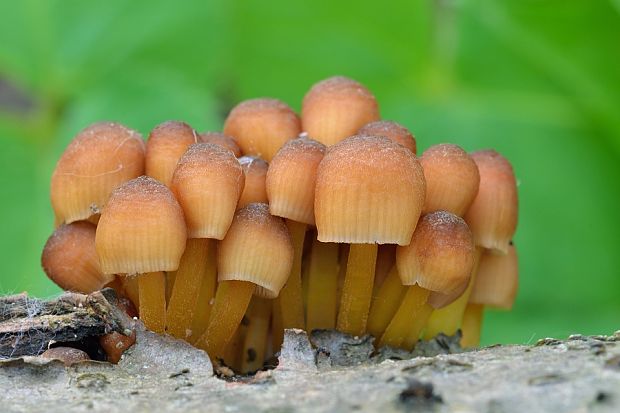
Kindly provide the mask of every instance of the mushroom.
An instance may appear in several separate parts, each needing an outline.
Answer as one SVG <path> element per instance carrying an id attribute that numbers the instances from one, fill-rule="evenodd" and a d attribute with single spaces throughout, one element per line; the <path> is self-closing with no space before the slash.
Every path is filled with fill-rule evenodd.
<path id="1" fill-rule="evenodd" d="M 222 147 L 231 150 L 236 157 L 241 157 L 241 150 L 233 138 L 220 132 L 204 132 L 199 134 L 198 138 L 200 142 L 204 143 L 208 143 L 215 144 Z"/>
<path id="2" fill-rule="evenodd" d="M 187 236 L 187 231 L 182 209 L 172 193 L 165 185 L 150 177 L 142 176 L 124 184 L 114 191 L 102 213 L 96 234 L 96 248 L 104 274 L 125 274 L 129 276 L 138 275 L 139 295 L 139 314 L 146 327 L 158 333 L 164 333 L 166 311 L 164 271 L 176 271 L 185 248 Z"/>
<path id="3" fill-rule="evenodd" d="M 44 271 L 51 280 L 64 290 L 74 291 L 87 294 L 101 289 L 107 284 L 115 280 L 114 274 L 108 275 L 102 273 L 95 247 L 96 226 L 86 221 L 78 221 L 70 224 L 60 225 L 48 239 L 42 252 L 41 263 Z"/>
<path id="4" fill-rule="evenodd" d="M 516 229 L 518 210 L 518 201 L 516 181 L 512 167 L 508 160 L 494 150 L 483 150 L 470 154 L 478 167 L 480 178 L 479 191 L 464 217 L 472 232 L 477 249 L 477 262 L 484 250 L 490 250 L 497 254 L 506 254 L 511 240 Z M 429 338 L 441 333 L 449 335 L 455 334 L 461 324 L 463 316 L 476 276 L 476 269 L 474 269 L 469 286 L 459 298 L 448 306 L 434 312 L 430 318 L 425 331 L 425 337 Z"/>
<path id="5" fill-rule="evenodd" d="M 100 213 L 113 190 L 123 183 L 144 173 L 144 143 L 140 134 L 120 124 L 111 122 L 101 122 L 89 126 L 78 133 L 65 150 L 58 162 L 51 178 L 51 201 L 57 225 L 88 219 Z"/>
<path id="6" fill-rule="evenodd" d="M 316 171 L 325 153 L 325 145 L 304 136 L 287 142 L 277 153 L 270 163 L 266 179 L 266 188 L 269 201 L 269 208 L 272 215 L 284 218 L 292 239 L 295 254 L 291 274 L 278 299 L 280 303 L 282 315 L 282 325 L 284 329 L 293 328 L 303 329 L 305 325 L 301 276 L 301 264 L 306 230 L 308 225 L 314 225 L 315 221 L 314 212 L 314 204 L 316 177 Z"/>
<path id="7" fill-rule="evenodd" d="M 361 84 L 354 80 L 345 77 L 335 76 L 321 81 L 313 85 L 303 99 L 301 112 L 302 124 L 302 130 L 310 136 L 328 146 L 334 145 L 340 141 L 355 134 L 363 126 L 369 123 L 380 119 L 378 104 L 371 92 Z"/>
<path id="8" fill-rule="evenodd" d="M 518 258 L 516 248 L 511 242 L 506 255 L 497 255 L 487 250 L 481 257 L 476 277 L 463 318 L 461 346 L 466 347 L 475 347 L 479 345 L 484 306 L 506 310 L 511 310 L 516 296 L 518 285 Z"/>
<path id="9" fill-rule="evenodd" d="M 205 332 L 196 342 L 196 346 L 205 350 L 213 360 L 222 356 L 227 344 L 231 340 L 247 309 L 252 295 L 267 298 L 276 298 L 283 287 L 291 270 L 294 252 L 290 235 L 282 219 L 269 214 L 269 206 L 262 203 L 252 203 L 236 212 L 232 224 L 225 237 L 218 245 L 218 286 L 208 326 Z"/>
<path id="10" fill-rule="evenodd" d="M 231 110 L 224 124 L 224 133 L 234 138 L 244 155 L 253 155 L 258 156 L 269 162 L 285 142 L 298 136 L 301 131 L 299 117 L 289 106 L 280 100 L 269 98 L 260 98 L 243 101 Z"/>
<path id="11" fill-rule="evenodd" d="M 269 164 L 262 159 L 256 156 L 244 156 L 239 158 L 239 163 L 240 163 L 245 175 L 245 185 L 240 199 L 237 205 L 237 210 L 242 208 L 250 203 L 267 203 L 268 201 L 266 186 L 266 178 Z"/>
<path id="12" fill-rule="evenodd" d="M 168 187 L 170 187 L 173 174 L 179 160 L 191 144 L 198 143 L 200 138 L 194 129 L 186 123 L 178 121 L 167 121 L 156 126 L 149 134 L 146 146 L 146 175 L 156 179 Z"/>
<path id="13" fill-rule="evenodd" d="M 396 258 L 397 268 L 403 284 L 408 287 L 397 311 L 378 343 L 379 346 L 401 347 L 409 335 L 419 337 L 423 327 L 432 311 L 432 307 L 427 302 L 431 291 L 448 294 L 458 289 L 470 276 L 475 260 L 475 248 L 471 232 L 463 219 L 446 211 L 437 211 L 423 215 L 418 224 L 409 245 L 397 247 Z M 417 332 L 412 332 L 412 326 L 417 327 Z"/>
<path id="14" fill-rule="evenodd" d="M 407 128 L 397 122 L 385 120 L 380 120 L 371 122 L 363 126 L 356 134 L 362 135 L 383 136 L 400 144 L 412 151 L 415 154 L 417 154 L 417 149 L 415 137 L 413 135 Z"/>
<path id="15" fill-rule="evenodd" d="M 208 283 L 210 291 L 214 291 L 216 283 L 216 261 L 207 261 L 209 248 L 215 248 L 210 240 L 222 240 L 231 224 L 244 184 L 244 174 L 240 164 L 231 151 L 215 144 L 205 143 L 191 144 L 187 151 L 179 160 L 171 182 L 171 188 L 183 210 L 188 232 L 187 245 L 175 276 L 175 281 L 167 310 L 167 331 L 175 337 L 187 340 L 191 333 L 191 327 L 202 283 Z M 213 297 L 203 297 L 208 303 Z"/>
<path id="16" fill-rule="evenodd" d="M 420 215 L 424 201 L 425 183 L 421 166 L 413 153 L 401 145 L 383 137 L 365 136 L 352 136 L 329 148 L 319 166 L 317 174 L 315 200 L 315 214 L 319 242 L 351 243 L 336 328 L 351 335 L 360 335 L 365 332 L 373 288 L 377 251 L 377 244 L 389 244 L 408 245 Z"/>

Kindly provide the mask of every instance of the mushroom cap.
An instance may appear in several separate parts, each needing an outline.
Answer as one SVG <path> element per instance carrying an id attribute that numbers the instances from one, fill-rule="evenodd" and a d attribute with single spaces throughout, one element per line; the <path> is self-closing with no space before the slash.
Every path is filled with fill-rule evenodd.
<path id="1" fill-rule="evenodd" d="M 315 189 L 317 170 L 319 164 L 323 158 L 326 149 L 324 145 L 317 141 L 306 137 L 301 137 L 287 142 L 278 152 L 270 163 L 266 179 L 266 187 L 271 214 L 311 225 L 315 224 L 314 207 Z"/>
<path id="2" fill-rule="evenodd" d="M 365 87 L 357 81 L 341 76 L 336 76 L 321 81 L 313 85 L 303 99 L 301 112 L 302 124 L 302 129 L 315 139 L 328 146 L 333 145 L 342 140 L 357 133 L 360 128 L 369 123 L 380 119 L 378 103 L 372 93 Z"/>
<path id="3" fill-rule="evenodd" d="M 383 137 L 365 136 L 355 136 L 346 139 L 327 149 L 326 153 L 318 168 L 315 195 L 315 215 L 319 241 L 323 242 L 396 244 L 405 245 L 409 243 L 422 209 L 425 193 L 425 183 L 422 169 L 415 155 L 403 146 Z"/>
<path id="4" fill-rule="evenodd" d="M 446 211 L 435 211 L 421 217 L 409 245 L 397 247 L 396 256 L 396 265 L 403 285 L 419 285 L 423 288 L 443 294 L 450 294 L 462 286 L 470 276 L 474 265 L 475 257 L 475 248 L 472 235 L 467 225 L 463 219 Z"/>
<path id="5" fill-rule="evenodd" d="M 231 280 L 238 280 L 251 282 L 257 285 L 255 295 L 267 298 L 276 298 L 286 282 L 291 270 L 293 261 L 293 248 L 290 234 L 283 220 L 270 214 L 268 205 L 263 203 L 251 203 L 236 212 L 233 222 L 226 236 L 218 245 L 218 281 Z"/>
<path id="6" fill-rule="evenodd" d="M 427 149 L 420 158 L 420 162 L 423 168 L 427 186 L 426 198 L 424 209 L 424 213 L 440 210 L 448 211 L 459 216 L 463 216 L 472 203 L 478 191 L 480 179 L 477 165 L 471 157 L 458 145 L 450 144 L 438 144 Z"/>
<path id="7" fill-rule="evenodd" d="M 178 161 L 190 145 L 199 142 L 199 137 L 195 130 L 186 123 L 178 121 L 167 121 L 158 125 L 150 132 L 146 146 L 146 175 L 154 178 L 169 187 Z"/>
<path id="8" fill-rule="evenodd" d="M 477 195 L 464 217 L 473 234 L 476 245 L 504 254 L 508 253 L 508 246 L 516 230 L 518 211 L 518 199 L 516 181 L 512 167 L 508 160 L 494 150 L 483 150 L 472 153 L 471 156 L 478 167 L 480 178 L 480 183 Z"/>
<path id="9" fill-rule="evenodd" d="M 212 132 L 210 131 L 208 132 L 199 133 L 199 141 L 203 143 L 210 143 L 218 145 L 230 150 L 231 150 L 236 157 L 241 157 L 241 150 L 233 138 L 220 132 Z"/>
<path id="10" fill-rule="evenodd" d="M 515 245 L 511 244 L 508 249 L 508 253 L 504 255 L 494 254 L 490 251 L 485 251 L 480 260 L 477 274 L 470 298 L 470 302 L 476 304 L 482 304 L 490 307 L 508 310 L 512 308 L 518 289 L 518 257 Z"/>
<path id="11" fill-rule="evenodd" d="M 190 145 L 186 152 L 179 160 L 172 179 L 171 188 L 183 210 L 188 228 L 188 238 L 204 238 L 223 239 L 232 221 L 238 201 L 243 190 L 245 178 L 240 163 L 231 151 L 218 145 L 209 143 L 199 143 Z"/>
<path id="12" fill-rule="evenodd" d="M 242 208 L 250 203 L 267 203 L 268 199 L 266 189 L 266 178 L 269 166 L 267 162 L 260 158 L 255 156 L 243 156 L 238 159 L 245 174 L 245 185 L 241 197 L 238 202 L 237 209 L 241 209 Z"/>
<path id="13" fill-rule="evenodd" d="M 409 149 L 415 154 L 417 154 L 417 149 L 415 137 L 413 135 L 407 128 L 397 122 L 386 120 L 380 120 L 371 122 L 363 126 L 356 134 L 363 135 L 384 136 L 404 146 Z"/>
<path id="14" fill-rule="evenodd" d="M 141 176 L 122 185 L 113 192 L 108 203 L 102 213 L 96 233 L 96 248 L 104 274 L 142 274 L 152 272 L 177 270 L 186 244 L 187 232 L 182 209 L 172 193 L 166 186 L 151 177 Z"/>
<path id="15" fill-rule="evenodd" d="M 78 133 L 68 146 L 57 163 L 51 179 L 51 201 L 58 224 L 84 220 L 100 212 L 105 205 L 112 191 L 121 184 L 143 174 L 145 162 L 144 158 L 145 150 L 144 141 L 139 133 L 120 124 L 111 122 L 101 122 L 89 126 Z"/>
<path id="16" fill-rule="evenodd" d="M 224 124 L 224 133 L 234 138 L 244 155 L 256 155 L 269 162 L 284 143 L 289 140 L 297 137 L 301 131 L 300 120 L 296 113 L 285 103 L 279 100 L 270 98 L 259 98 L 243 101 L 231 110 Z"/>
<path id="17" fill-rule="evenodd" d="M 105 285 L 114 280 L 114 275 L 106 275 L 102 273 L 95 247 L 96 226 L 86 221 L 77 221 L 72 223 L 59 226 L 48 239 L 43 250 L 41 260 L 42 268 L 49 278 L 64 290 L 88 293 L 102 289 Z"/>

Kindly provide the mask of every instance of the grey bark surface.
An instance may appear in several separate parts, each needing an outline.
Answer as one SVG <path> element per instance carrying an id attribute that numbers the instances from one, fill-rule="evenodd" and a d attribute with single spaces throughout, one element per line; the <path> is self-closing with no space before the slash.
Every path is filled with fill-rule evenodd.
<path id="1" fill-rule="evenodd" d="M 532 346 L 495 346 L 475 351 L 446 354 L 460 350 L 455 344 L 458 338 L 441 337 L 421 345 L 412 354 L 390 349 L 374 354 L 370 337 L 356 338 L 329 331 L 315 332 L 309 340 L 305 332 L 294 330 L 287 331 L 277 368 L 249 377 L 223 380 L 213 375 L 211 362 L 206 354 L 181 341 L 147 332 L 136 320 L 137 343 L 126 352 L 118 365 L 87 360 L 67 367 L 60 361 L 28 356 L 0 361 L 0 411 L 5 412 L 265 412 L 398 412 L 411 411 L 500 413 L 523 412 L 620 412 L 620 331 L 610 336 L 572 336 L 565 340 L 545 339 Z"/>

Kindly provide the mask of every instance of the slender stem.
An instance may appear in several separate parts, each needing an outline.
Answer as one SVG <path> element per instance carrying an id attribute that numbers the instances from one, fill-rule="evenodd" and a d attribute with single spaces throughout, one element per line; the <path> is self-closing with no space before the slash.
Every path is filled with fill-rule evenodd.
<path id="1" fill-rule="evenodd" d="M 279 300 L 281 307 L 282 325 L 284 329 L 293 328 L 303 329 L 305 327 L 304 316 L 302 288 L 301 283 L 301 262 L 305 233 L 307 225 L 287 219 L 286 223 L 292 238 L 294 250 L 294 260 L 290 275 L 285 286 L 281 290 L 279 296 Z"/>
<path id="2" fill-rule="evenodd" d="M 263 298 L 253 297 L 248 310 L 249 323 L 242 350 L 241 357 L 241 373 L 245 374 L 259 370 L 263 365 L 265 357 L 266 344 L 270 321 L 272 304 L 271 301 Z"/>
<path id="3" fill-rule="evenodd" d="M 425 303 L 419 310 L 415 317 L 412 324 L 411 324 L 409 333 L 403 342 L 403 348 L 409 351 L 413 350 L 413 349 L 419 340 L 422 332 L 434 310 L 434 309 L 429 303 Z"/>
<path id="4" fill-rule="evenodd" d="M 362 336 L 365 332 L 372 295 L 377 251 L 377 244 L 351 244 L 348 259 L 347 267 L 340 304 L 337 325 L 337 329 L 343 332 L 356 336 Z"/>
<path id="5" fill-rule="evenodd" d="M 180 339 L 187 340 L 191 333 L 192 322 L 196 309 L 200 291 L 201 284 L 206 277 L 208 265 L 214 265 L 214 263 L 207 263 L 208 253 L 210 243 L 208 239 L 189 239 L 176 274 L 173 288 L 167 310 L 167 318 L 166 322 L 167 332 L 173 336 Z"/>
<path id="6" fill-rule="evenodd" d="M 283 341 L 283 333 L 281 309 L 280 298 L 275 298 L 272 303 L 272 340 L 273 352 L 276 353 L 280 351 Z"/>
<path id="7" fill-rule="evenodd" d="M 233 336 L 241 321 L 246 311 L 255 288 L 255 284 L 245 281 L 230 280 L 232 281 L 221 281 L 218 287 L 208 326 L 205 332 L 196 342 L 196 346 L 206 351 L 213 360 L 223 356 L 227 345 Z"/>
<path id="8" fill-rule="evenodd" d="M 424 339 L 430 339 L 441 333 L 451 336 L 455 334 L 462 324 L 463 317 L 475 280 L 477 274 L 478 266 L 483 249 L 477 246 L 475 262 L 468 287 L 458 299 L 446 306 L 433 312 L 428 322 L 424 335 Z"/>
<path id="9" fill-rule="evenodd" d="M 407 289 L 402 283 L 395 265 L 394 265 L 381 285 L 373 295 L 373 299 L 370 310 L 367 329 L 377 340 L 382 336 L 397 310 Z"/>
<path id="10" fill-rule="evenodd" d="M 402 347 L 404 342 L 411 332 L 411 328 L 414 323 L 414 321 L 421 309 L 427 301 L 430 291 L 415 285 L 408 287 L 406 292 L 398 309 L 378 343 L 377 347 L 389 346 L 394 347 Z"/>
<path id="11" fill-rule="evenodd" d="M 176 275 L 177 271 L 170 271 L 165 273 L 166 283 L 166 298 L 167 306 L 169 306 L 176 277 Z"/>
<path id="12" fill-rule="evenodd" d="M 307 311 L 306 315 L 307 321 L 306 330 L 310 332 L 315 329 L 334 329 L 336 324 L 337 304 L 337 295 L 339 264 L 338 257 L 339 245 L 334 243 L 322 243 L 315 239 L 313 241 L 310 259 L 308 278 L 307 307 Z"/>
<path id="13" fill-rule="evenodd" d="M 211 241 L 211 244 L 208 250 L 206 271 L 201 283 L 191 328 L 192 334 L 190 338 L 190 342 L 195 343 L 198 338 L 203 334 L 207 327 L 213 305 L 213 299 L 216 293 L 217 283 L 217 273 L 216 256 L 217 250 L 215 241 Z"/>
<path id="14" fill-rule="evenodd" d="M 166 309 L 165 290 L 165 276 L 164 272 L 155 272 L 142 274 L 138 276 L 139 295 L 139 312 L 140 318 L 148 329 L 160 334 L 165 332 Z"/>
<path id="15" fill-rule="evenodd" d="M 466 308 L 463 319 L 462 330 L 463 335 L 461 339 L 461 346 L 465 348 L 478 347 L 480 344 L 481 331 L 484 309 L 484 305 L 480 304 L 475 304 L 469 303 Z"/>

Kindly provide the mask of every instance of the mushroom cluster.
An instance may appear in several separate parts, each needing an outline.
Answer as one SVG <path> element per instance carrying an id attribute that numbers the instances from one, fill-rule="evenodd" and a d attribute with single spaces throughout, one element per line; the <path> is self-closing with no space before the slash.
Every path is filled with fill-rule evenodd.
<path id="1" fill-rule="evenodd" d="M 512 242 L 517 220 L 517 187 L 511 164 L 493 149 L 468 153 L 455 144 L 438 144 L 430 147 L 418 158 L 415 136 L 399 123 L 380 119 L 378 104 L 370 90 L 354 80 L 335 76 L 315 84 L 303 99 L 301 117 L 280 100 L 264 98 L 244 101 L 231 110 L 221 132 L 198 133 L 185 122 L 169 121 L 154 127 L 145 142 L 139 133 L 115 122 L 96 123 L 79 132 L 61 156 L 51 179 L 51 199 L 57 226 L 43 250 L 42 265 L 49 278 L 64 289 L 88 293 L 108 286 L 133 302 L 146 328 L 185 340 L 239 372 L 257 371 L 281 346 L 284 329 L 335 329 L 352 335 L 373 334 L 376 345 L 411 349 L 420 338 L 463 330 L 463 345 L 478 346 L 484 306 L 509 309 L 515 298 L 517 283 L 517 254 Z"/>

